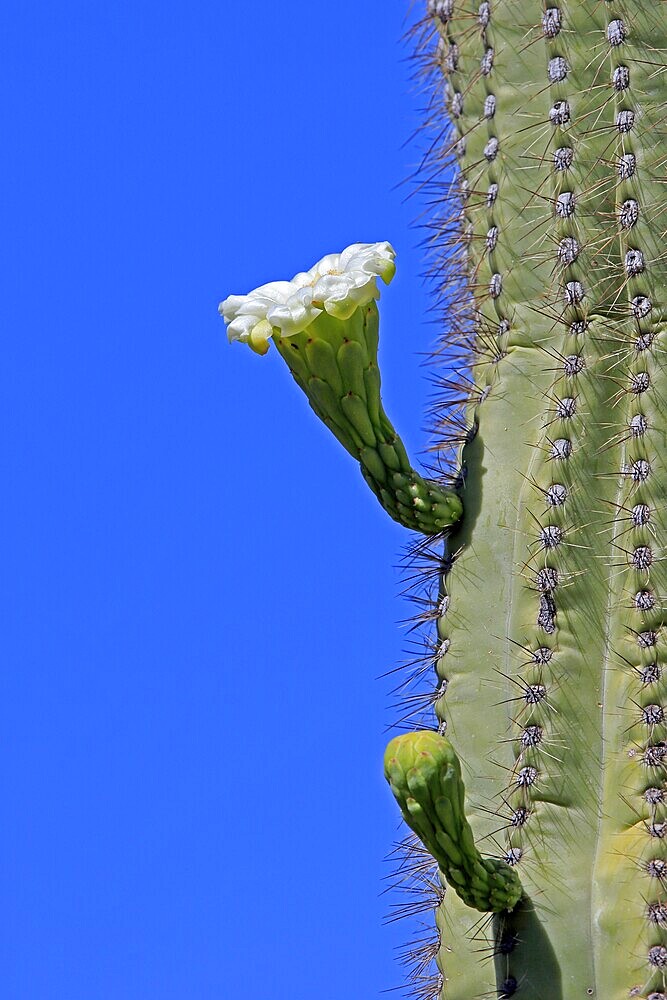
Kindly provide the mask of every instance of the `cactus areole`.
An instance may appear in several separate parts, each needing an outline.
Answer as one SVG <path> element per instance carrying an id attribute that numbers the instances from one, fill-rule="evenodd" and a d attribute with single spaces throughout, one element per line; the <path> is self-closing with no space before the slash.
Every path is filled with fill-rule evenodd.
<path id="1" fill-rule="evenodd" d="M 667 3 L 621 0 L 431 0 L 413 34 L 442 121 L 431 163 L 444 175 L 442 212 L 434 219 L 433 249 L 442 307 L 440 441 L 447 454 L 456 427 L 457 455 L 447 482 L 425 478 L 413 469 L 379 399 L 377 279 L 391 280 L 394 254 L 389 244 L 356 244 L 293 279 L 227 299 L 221 308 L 232 339 L 246 340 L 261 354 L 271 337 L 315 411 L 358 462 L 373 491 L 392 518 L 427 537 L 416 548 L 438 554 L 438 586 L 419 616 L 431 631 L 429 663 L 405 681 L 411 705 L 423 694 L 424 720 L 387 747 L 384 770 L 411 834 L 414 887 L 422 887 L 434 911 L 433 941 L 415 950 L 411 990 L 423 1000 L 518 996 L 519 1000 L 667 999 L 667 388 L 666 333 Z"/>

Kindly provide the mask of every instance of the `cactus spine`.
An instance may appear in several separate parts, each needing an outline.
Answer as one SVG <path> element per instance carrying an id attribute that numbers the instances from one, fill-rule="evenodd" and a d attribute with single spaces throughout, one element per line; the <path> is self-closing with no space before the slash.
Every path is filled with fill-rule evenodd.
<path id="1" fill-rule="evenodd" d="M 236 298 L 223 314 L 240 338 L 263 345 L 272 337 L 317 413 L 361 464 L 365 477 L 391 516 L 431 537 L 415 551 L 438 565 L 438 590 L 419 616 L 435 629 L 430 660 L 436 675 L 422 702 L 431 727 L 396 738 L 387 749 L 386 773 L 404 816 L 424 847 L 413 841 L 414 877 L 434 902 L 437 939 L 415 951 L 414 994 L 424 1000 L 519 996 L 520 1000 L 667 999 L 667 664 L 665 657 L 667 590 L 667 420 L 665 190 L 667 161 L 665 59 L 667 4 L 608 0 L 432 0 L 416 30 L 423 62 L 433 79 L 436 111 L 444 105 L 450 125 L 446 141 L 434 151 L 435 177 L 456 157 L 455 192 L 432 240 L 442 273 L 445 332 L 441 352 L 457 346 L 462 369 L 441 379 L 444 449 L 450 427 L 464 427 L 465 442 L 449 485 L 423 480 L 411 467 L 381 406 L 375 364 L 375 293 L 330 324 L 325 297 L 299 285 L 300 306 L 321 316 L 285 333 L 279 309 Z M 402 686 L 408 705 L 419 703 L 420 668 Z"/>

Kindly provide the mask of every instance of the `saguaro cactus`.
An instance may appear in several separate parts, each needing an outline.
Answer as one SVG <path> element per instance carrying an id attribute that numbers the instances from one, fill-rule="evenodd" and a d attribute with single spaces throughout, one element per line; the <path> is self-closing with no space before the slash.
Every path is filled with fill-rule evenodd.
<path id="1" fill-rule="evenodd" d="M 466 998 L 494 993 L 539 998 L 662 996 L 667 990 L 667 918 L 665 826 L 665 501 L 667 497 L 665 363 L 665 146 L 667 6 L 626 3 L 482 1 L 436 0 L 428 12 L 437 32 L 433 58 L 444 71 L 446 104 L 456 132 L 451 141 L 460 165 L 461 231 L 475 337 L 470 349 L 474 382 L 466 412 L 474 436 L 464 448 L 464 517 L 447 542 L 450 561 L 441 586 L 447 612 L 438 619 L 437 684 L 447 683 L 434 708 L 464 764 L 465 781 L 473 791 L 468 814 L 478 842 L 496 845 L 519 873 L 526 898 L 510 913 L 498 915 L 483 934 L 494 952 L 495 963 L 479 963 L 480 935 L 470 932 L 475 919 L 450 891 L 440 906 L 442 996 Z"/>
<path id="2" fill-rule="evenodd" d="M 665 185 L 667 170 L 665 58 L 667 4 L 608 0 L 432 0 L 416 31 L 421 59 L 433 77 L 434 101 L 450 124 L 431 158 L 429 184 L 456 157 L 454 191 L 442 220 L 434 220 L 434 249 L 441 265 L 445 345 L 457 347 L 461 368 L 440 378 L 444 429 L 463 419 L 466 438 L 449 484 L 423 480 L 410 466 L 379 403 L 367 322 L 375 315 L 374 280 L 319 348 L 308 324 L 300 325 L 298 347 L 289 346 L 266 306 L 252 314 L 274 338 L 313 407 L 361 463 L 367 480 L 394 518 L 427 534 L 440 553 L 438 590 L 420 616 L 434 627 L 432 689 L 423 693 L 423 707 L 436 711 L 431 727 L 400 735 L 387 747 L 385 770 L 405 819 L 416 833 L 414 877 L 428 887 L 436 914 L 436 937 L 417 952 L 413 983 L 416 996 L 456 1000 L 515 995 L 526 1000 L 667 999 L 667 562 L 667 423 Z M 331 367 L 331 355 L 356 338 L 349 369 Z M 308 293 L 308 306 L 329 314 L 324 298 Z M 242 305 L 235 299 L 224 314 L 231 325 Z"/>

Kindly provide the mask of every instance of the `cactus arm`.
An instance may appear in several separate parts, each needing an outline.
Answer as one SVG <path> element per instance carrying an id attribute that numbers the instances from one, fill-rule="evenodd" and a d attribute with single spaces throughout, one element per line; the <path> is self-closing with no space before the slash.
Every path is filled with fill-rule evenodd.
<path id="1" fill-rule="evenodd" d="M 404 818 L 434 857 L 447 883 L 470 908 L 495 913 L 514 909 L 523 894 L 517 873 L 505 862 L 482 857 L 475 845 L 471 829 L 465 815 L 464 787 L 459 760 L 451 744 L 445 737 L 431 731 L 403 734 L 392 740 L 385 753 L 385 775 L 399 804 Z"/>

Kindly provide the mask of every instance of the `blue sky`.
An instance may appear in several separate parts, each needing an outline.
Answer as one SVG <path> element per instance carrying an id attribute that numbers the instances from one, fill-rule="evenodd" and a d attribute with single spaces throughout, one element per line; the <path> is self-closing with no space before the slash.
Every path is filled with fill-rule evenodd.
<path id="1" fill-rule="evenodd" d="M 324 254 L 356 241 L 390 240 L 397 248 L 398 275 L 382 298 L 381 357 L 386 407 L 414 455 L 427 442 L 421 429 L 428 388 L 418 358 L 433 340 L 419 231 L 410 225 L 424 206 L 406 198 L 420 146 L 407 145 L 424 100 L 411 83 L 410 48 L 401 42 L 408 2 L 382 6 L 359 0 L 320 5 L 294 0 L 228 6 L 199 0 L 98 4 L 61 0 L 58 4 L 9 2 L 3 19 L 1 207 L 3 233 L 2 496 L 3 681 L 0 966 L 7 1000 L 218 1000 L 269 997 L 273 1000 L 367 1000 L 402 982 L 393 954 L 410 929 L 383 928 L 385 861 L 399 825 L 380 768 L 391 703 L 388 682 L 376 678 L 399 663 L 404 645 L 398 557 L 407 535 L 377 508 L 354 463 L 314 418 L 275 351 L 261 359 L 240 345 L 227 346 L 218 300 L 308 267 Z"/>

